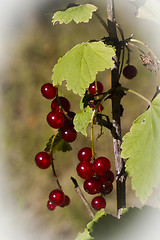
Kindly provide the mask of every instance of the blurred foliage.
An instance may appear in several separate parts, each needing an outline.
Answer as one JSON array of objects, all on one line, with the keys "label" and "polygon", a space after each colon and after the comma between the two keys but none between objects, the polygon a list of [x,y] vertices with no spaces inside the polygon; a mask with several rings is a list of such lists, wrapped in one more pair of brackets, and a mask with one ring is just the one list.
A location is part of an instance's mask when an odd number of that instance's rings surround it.
[{"label": "blurred foliage", "polygon": [[[57,174],[66,194],[70,196],[71,200],[70,206],[62,209],[58,207],[53,213],[47,210],[46,205],[48,198],[49,192],[57,187],[51,169],[43,170],[36,167],[34,160],[36,154],[44,149],[48,139],[56,132],[46,123],[46,117],[50,109],[50,101],[43,98],[40,91],[41,86],[47,82],[51,82],[52,69],[58,58],[75,45],[75,44],[92,39],[99,39],[106,34],[95,17],[89,24],[79,24],[71,23],[66,26],[52,26],[51,21],[52,14],[38,18],[15,45],[14,58],[4,71],[3,76],[3,100],[5,127],[5,139],[7,164],[10,175],[10,183],[16,196],[18,202],[24,210],[34,212],[36,218],[41,223],[40,227],[49,232],[55,232],[59,235],[59,239],[70,239],[77,235],[77,232],[84,229],[90,218],[83,204],[74,190],[70,177],[74,175],[82,188],[83,181],[76,174],[76,166],[78,162],[77,155],[79,149],[85,146],[90,146],[90,134],[89,129],[87,138],[79,134],[76,141],[72,144],[73,151],[64,153],[56,152],[54,157],[55,161],[55,167]],[[138,68],[138,76],[132,81],[128,81],[122,78],[122,84],[127,87],[137,90],[149,98],[153,95],[154,89],[153,82],[149,81],[155,75],[143,68],[136,51],[134,52],[132,62]],[[125,97],[122,102],[124,106],[124,117],[122,120],[122,134],[128,131],[132,121],[147,108],[145,104],[135,97],[130,95]],[[111,159],[112,169],[114,172],[114,160],[112,142],[112,137],[107,129],[104,134],[95,143],[95,149],[97,156],[103,155]],[[70,91],[66,92],[64,84],[60,87],[60,91],[71,101],[71,110],[76,112],[80,111],[79,104],[80,98]],[[107,205],[107,210],[114,215],[116,214],[116,205],[115,182],[113,192],[106,197]],[[135,195],[130,189],[130,182],[128,179],[127,186],[127,205],[141,206]],[[97,78],[103,82],[105,90],[110,89],[110,75],[108,70],[107,72],[98,74]],[[111,118],[111,110],[110,101],[105,102],[105,111]],[[124,25],[128,37],[131,33],[130,28],[134,25],[128,21],[129,26]],[[95,140],[100,132],[100,126],[95,126],[94,136]],[[118,15],[124,24],[127,18],[119,10]],[[93,198],[84,193],[84,194],[89,201]],[[134,26],[133,31],[137,28]]]}]

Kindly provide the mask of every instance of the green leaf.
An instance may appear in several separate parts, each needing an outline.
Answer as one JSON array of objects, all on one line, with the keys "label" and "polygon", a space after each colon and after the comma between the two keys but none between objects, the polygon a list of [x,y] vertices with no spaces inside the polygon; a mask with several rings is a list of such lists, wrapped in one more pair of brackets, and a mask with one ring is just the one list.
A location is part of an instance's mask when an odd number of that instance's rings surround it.
[{"label": "green leaf", "polygon": [[[59,151],[66,152],[72,150],[72,148],[70,144],[62,139],[60,134],[58,134],[55,139],[52,147],[52,153],[56,152],[54,151]],[[47,144],[46,145],[46,149],[45,147],[44,151],[49,152],[51,147],[51,143],[54,136],[54,134],[49,140]]]},{"label": "green leaf", "polygon": [[85,92],[86,88],[88,88],[91,83],[95,81],[96,75],[99,71],[103,71],[106,69],[111,69],[114,65],[112,58],[115,54],[115,50],[109,46],[105,46],[104,42],[98,41],[100,42],[84,43],[78,44],[69,51],[61,58],[59,59],[57,64],[54,66],[53,71],[52,79],[54,85],[58,84],[62,85],[62,81],[66,80],[67,84],[67,90],[73,90],[74,94],[79,94],[81,97]]},{"label": "green leaf", "polygon": [[87,136],[87,134],[86,129],[89,124],[90,123],[93,112],[91,108],[88,106],[83,110],[82,111],[82,112],[77,113],[75,116],[73,121],[74,127],[77,132],[81,132],[83,135]]},{"label": "green leaf", "polygon": [[75,240],[90,240],[95,239],[91,237],[87,229],[84,229],[86,230],[82,233],[79,233]]},{"label": "green leaf", "polygon": [[142,1],[142,4],[139,5],[139,0],[133,0],[135,1],[130,1],[132,2],[136,5],[138,10],[137,9],[137,13],[136,16],[140,18],[150,20],[160,24],[160,1],[158,0],[150,0]]},{"label": "green leaf", "polygon": [[144,203],[147,199],[152,193],[152,188],[157,187],[160,181],[160,93],[153,101],[151,107],[134,121],[129,133],[128,133],[123,137],[122,152],[121,154],[122,158],[128,159],[126,163],[126,170],[132,179],[132,186],[133,190],[136,190],[136,194],[140,199]]},{"label": "green leaf", "polygon": [[83,23],[89,22],[89,21],[92,17],[92,13],[96,11],[97,9],[97,7],[91,4],[87,4],[83,5],[75,6],[69,8],[64,11],[59,11],[55,13],[52,19],[53,24],[59,23],[60,24],[66,23],[64,24],[66,24],[72,21],[73,19],[76,23],[85,22]]}]

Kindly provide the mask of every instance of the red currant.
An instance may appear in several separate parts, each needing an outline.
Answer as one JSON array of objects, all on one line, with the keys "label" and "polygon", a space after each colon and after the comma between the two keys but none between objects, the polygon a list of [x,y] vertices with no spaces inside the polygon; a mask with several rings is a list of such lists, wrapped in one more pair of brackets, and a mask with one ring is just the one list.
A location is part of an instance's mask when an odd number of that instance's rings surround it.
[{"label": "red currant", "polygon": [[127,65],[123,70],[123,74],[125,78],[130,79],[134,78],[137,74],[137,70],[135,66],[131,65]]},{"label": "red currant", "polygon": [[64,118],[64,114],[60,112],[50,112],[47,116],[47,121],[50,126],[56,129],[58,129],[64,126],[65,119]]},{"label": "red currant", "polygon": [[65,196],[65,200],[63,204],[61,205],[60,206],[60,207],[64,207],[69,205],[70,203],[70,199],[66,194]]},{"label": "red currant", "polygon": [[46,169],[47,168],[51,165],[52,161],[52,160],[49,154],[45,152],[39,152],[35,157],[35,161],[37,166],[42,169]]},{"label": "red currant", "polygon": [[88,179],[87,178],[84,182],[84,183],[83,187],[84,185],[84,190],[90,194],[95,194],[100,192],[101,188],[101,182],[96,177],[92,177]]},{"label": "red currant", "polygon": [[52,99],[56,97],[57,93],[57,88],[55,87],[50,83],[48,83],[44,84],[41,88],[41,92],[44,97],[48,99]]},{"label": "red currant", "polygon": [[101,193],[104,195],[106,195],[110,193],[111,191],[112,193],[113,187],[112,183],[106,183],[108,184],[103,184],[101,189]]},{"label": "red currant", "polygon": [[57,207],[49,200],[48,200],[47,204],[47,208],[52,211]]},{"label": "red currant", "polygon": [[98,93],[99,94],[103,92],[103,86],[101,82],[97,81],[97,93],[96,90],[96,85],[94,81],[91,85],[90,83],[89,90],[90,94],[93,94],[94,95]]},{"label": "red currant", "polygon": [[49,194],[49,200],[54,204],[52,205],[58,206],[62,206],[60,205],[64,204],[65,199],[65,195],[64,195],[63,191],[62,191],[58,189],[54,190]]},{"label": "red currant", "polygon": [[68,142],[72,142],[76,139],[77,135],[77,133],[73,126],[74,125],[69,124],[69,125],[64,126],[61,130],[60,132],[61,136],[64,140]]},{"label": "red currant", "polygon": [[78,157],[79,161],[83,161],[90,162],[92,159],[92,149],[88,147],[85,147],[81,149],[78,153]]},{"label": "red currant", "polygon": [[51,106],[51,108],[53,112],[56,112],[61,110],[61,106],[62,108],[62,110],[66,111],[64,112],[69,112],[70,108],[70,102],[64,97],[58,97],[60,98],[56,98],[52,101]]},{"label": "red currant", "polygon": [[92,207],[97,210],[99,210],[106,207],[106,202],[104,198],[100,196],[98,196],[94,198],[93,199],[91,203]]},{"label": "red currant", "polygon": [[100,157],[96,159],[95,159],[93,163],[93,169],[94,173],[95,173],[100,176],[105,176],[106,172],[111,168],[111,164],[109,160],[110,159],[108,159],[105,157]]},{"label": "red currant", "polygon": [[85,161],[83,161],[78,164],[76,169],[79,176],[84,179],[88,179],[92,177],[94,173],[93,172],[92,168],[92,164]]},{"label": "red currant", "polygon": [[99,176],[99,178],[102,184],[104,184],[113,183],[114,179],[114,175],[112,171],[110,170],[108,170],[104,176]]}]

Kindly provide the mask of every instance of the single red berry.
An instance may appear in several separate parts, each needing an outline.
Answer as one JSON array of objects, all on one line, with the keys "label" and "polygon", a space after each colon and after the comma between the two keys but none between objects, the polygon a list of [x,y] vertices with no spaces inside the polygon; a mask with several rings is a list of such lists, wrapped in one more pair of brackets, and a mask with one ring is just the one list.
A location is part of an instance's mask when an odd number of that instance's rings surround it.
[{"label": "single red berry", "polygon": [[44,97],[48,99],[52,99],[56,97],[57,93],[57,88],[55,87],[50,83],[48,83],[44,84],[41,88],[41,92]]},{"label": "single red berry", "polygon": [[64,207],[69,205],[70,203],[70,199],[66,194],[65,196],[65,200],[63,204],[61,205],[60,206],[60,207]]},{"label": "single red berry", "polygon": [[88,162],[84,161],[83,161],[78,164],[76,169],[79,176],[84,179],[88,179],[92,177],[94,173],[93,172],[92,168],[92,164]]},{"label": "single red berry", "polygon": [[112,171],[110,170],[108,170],[104,176],[99,176],[99,178],[102,184],[104,184],[113,183],[114,179],[114,175]]},{"label": "single red berry", "polygon": [[100,157],[96,159],[95,159],[93,163],[93,168],[92,168],[94,172],[95,173],[100,176],[105,176],[106,172],[111,168],[111,164],[109,160],[110,159],[108,159],[105,157]]},{"label": "single red berry", "polygon": [[92,177],[90,178],[85,180],[84,183],[84,189],[87,193],[92,194],[96,194],[100,192],[101,188],[101,182],[96,177]]},{"label": "single red berry", "polygon": [[112,193],[113,187],[112,183],[106,183],[108,184],[103,184],[101,188],[101,193],[104,195],[106,195],[110,193],[111,191]]},{"label": "single red berry", "polygon": [[94,198],[93,199],[91,203],[92,206],[95,210],[99,210],[106,207],[106,202],[104,198],[100,196],[98,196]]},{"label": "single red berry", "polygon": [[69,124],[69,125],[64,126],[61,130],[60,132],[61,136],[64,140],[68,142],[72,142],[76,139],[77,135],[77,133],[73,126],[74,125]]},{"label": "single red berry", "polygon": [[131,65],[127,65],[123,70],[123,74],[125,78],[130,79],[134,78],[137,74],[137,70],[135,66]]},{"label": "single red berry", "polygon": [[64,114],[65,120],[64,125],[72,124],[73,126],[73,121],[75,115],[77,115],[73,112],[72,111],[68,112],[65,116]]},{"label": "single red berry", "polygon": [[[60,97],[56,98],[52,101],[51,106],[52,111],[54,112],[61,111],[61,113],[64,109],[65,112],[69,112],[70,108],[70,102],[64,97]],[[62,107],[62,111],[61,109]]]},{"label": "single red berry", "polygon": [[56,129],[58,129],[64,126],[65,119],[64,118],[64,114],[60,112],[50,112],[47,116],[47,121],[50,126]]},{"label": "single red berry", "polygon": [[[97,109],[97,111],[101,113],[104,109],[103,105],[101,104],[100,104]],[[89,105],[92,109],[93,111],[95,109],[96,105],[92,104],[89,104]]]},{"label": "single red berry", "polygon": [[52,160],[49,154],[45,152],[39,152],[35,157],[35,161],[37,166],[42,169],[46,169],[51,165],[52,161]]},{"label": "single red berry", "polygon": [[101,82],[97,81],[97,93],[96,90],[96,85],[94,81],[91,85],[90,83],[89,90],[90,94],[93,94],[94,95],[98,93],[99,94],[103,92],[103,86]]},{"label": "single red berry", "polygon": [[54,204],[52,205],[58,206],[62,206],[60,205],[64,204],[65,198],[65,194],[63,193],[64,192],[58,189],[55,189],[57,190],[52,190],[54,191],[50,192],[49,196],[49,200]]},{"label": "single red berry", "polygon": [[92,159],[92,149],[88,147],[85,147],[81,149],[78,153],[78,157],[79,161],[83,161],[90,162]]},{"label": "single red berry", "polygon": [[47,204],[47,208],[52,211],[57,207],[49,200],[48,200]]}]

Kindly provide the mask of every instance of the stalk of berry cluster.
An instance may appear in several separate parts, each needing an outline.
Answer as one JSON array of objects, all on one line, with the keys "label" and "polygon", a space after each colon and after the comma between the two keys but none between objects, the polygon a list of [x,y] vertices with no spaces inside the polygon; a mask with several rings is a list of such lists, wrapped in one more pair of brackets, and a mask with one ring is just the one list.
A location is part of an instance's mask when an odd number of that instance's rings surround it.
[{"label": "stalk of berry cluster", "polygon": [[[113,142],[115,159],[116,177],[117,202],[117,217],[120,218],[122,211],[126,206],[126,205],[125,182],[126,178],[124,162],[122,158],[121,157],[121,142],[122,144],[121,135],[121,122],[120,118],[122,114],[122,107],[120,103],[121,99],[124,95],[123,91],[115,91],[112,95],[112,109],[113,125],[115,129],[117,137],[113,136]],[[112,0],[106,0],[107,6],[107,16],[108,26],[109,36],[114,45],[114,43],[117,43],[118,43],[118,39],[117,35],[115,18],[114,7],[114,1]],[[117,88],[121,86],[119,82],[119,64],[121,51],[120,47],[116,44],[116,50],[115,65],[116,67],[112,70],[111,74],[112,88]]]}]

